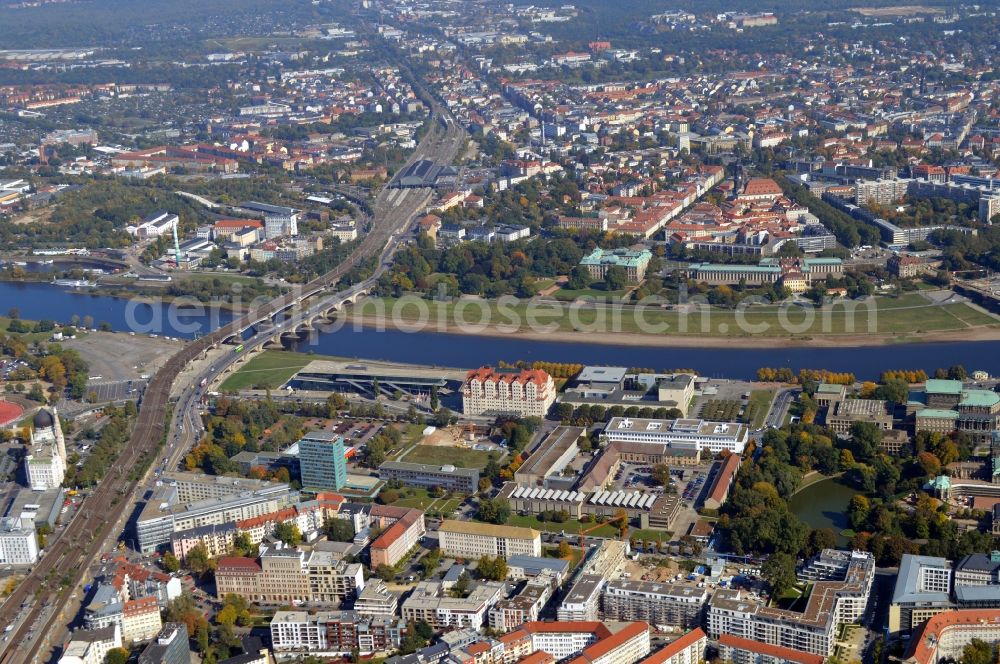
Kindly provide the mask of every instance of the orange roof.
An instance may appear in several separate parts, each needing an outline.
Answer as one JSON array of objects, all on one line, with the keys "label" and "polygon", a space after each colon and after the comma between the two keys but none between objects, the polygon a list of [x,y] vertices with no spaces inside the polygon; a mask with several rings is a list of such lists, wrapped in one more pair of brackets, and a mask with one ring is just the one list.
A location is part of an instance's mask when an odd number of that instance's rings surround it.
[{"label": "orange roof", "polygon": [[487,642],[483,641],[478,641],[468,645],[465,649],[469,654],[474,655],[480,654],[486,652],[490,650],[490,646]]},{"label": "orange roof", "polygon": [[590,662],[605,656],[629,641],[648,631],[649,627],[646,622],[638,621],[630,623],[622,629],[606,638],[601,638],[595,643],[583,650],[580,656],[571,661],[579,664]]},{"label": "orange roof", "polygon": [[237,572],[241,571],[246,572],[260,572],[261,568],[257,561],[251,558],[230,556],[231,557],[222,557],[218,559],[216,573]]},{"label": "orange roof", "polygon": [[934,615],[919,627],[917,633],[912,636],[910,643],[910,648],[907,653],[906,660],[915,662],[919,664],[929,664],[936,661],[937,646],[941,641],[943,633],[951,629],[970,629],[995,630],[1000,624],[1000,613],[995,609],[990,610],[957,610],[947,611]]},{"label": "orange roof", "polygon": [[779,185],[772,179],[768,178],[753,178],[748,181],[745,186],[743,192],[744,195],[782,195],[783,191]]},{"label": "orange roof", "polygon": [[741,459],[740,455],[734,454],[730,454],[723,463],[713,483],[709,498],[721,503],[728,491],[732,481],[732,479],[739,467]]},{"label": "orange roof", "polygon": [[708,635],[700,628],[696,628],[667,645],[640,662],[639,664],[661,664],[669,659],[702,639],[706,639]]},{"label": "orange roof", "polygon": [[545,651],[539,650],[521,659],[519,664],[550,664],[556,661],[554,657]]},{"label": "orange roof", "polygon": [[797,664],[824,664],[825,658],[821,656],[789,648],[767,644],[726,634],[721,634],[718,641],[722,646],[770,656],[785,662]]}]

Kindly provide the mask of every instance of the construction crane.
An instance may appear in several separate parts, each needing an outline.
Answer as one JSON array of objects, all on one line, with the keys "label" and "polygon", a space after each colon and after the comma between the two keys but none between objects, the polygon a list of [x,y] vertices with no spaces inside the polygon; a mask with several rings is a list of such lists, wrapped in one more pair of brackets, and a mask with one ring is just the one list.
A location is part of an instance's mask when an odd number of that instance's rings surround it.
[{"label": "construction crane", "polygon": [[578,542],[581,553],[581,560],[586,551],[586,537],[589,533],[606,525],[613,525],[623,521],[627,524],[628,518],[627,514],[621,514],[605,522],[596,524],[579,532],[579,538]]}]

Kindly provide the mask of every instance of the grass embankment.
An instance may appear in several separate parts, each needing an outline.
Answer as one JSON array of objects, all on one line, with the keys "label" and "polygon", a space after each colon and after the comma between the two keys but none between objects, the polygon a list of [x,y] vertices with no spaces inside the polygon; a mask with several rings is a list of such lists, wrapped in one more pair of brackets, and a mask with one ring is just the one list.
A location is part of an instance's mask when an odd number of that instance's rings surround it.
[{"label": "grass embankment", "polygon": [[277,389],[311,361],[319,359],[331,359],[321,356],[284,351],[268,350],[256,355],[225,380],[220,387],[220,391],[237,391],[245,389]]},{"label": "grass embankment", "polygon": [[462,299],[455,302],[406,301],[405,306],[397,306],[398,299],[365,300],[351,312],[353,317],[388,323],[393,320],[406,324],[421,323],[430,329],[443,328],[461,332],[463,327],[473,328],[481,326],[505,332],[529,332],[532,327],[543,326],[550,332],[592,331],[637,334],[738,338],[745,337],[804,337],[850,335],[915,335],[1000,325],[1000,319],[963,302],[936,305],[918,292],[894,297],[875,297],[869,302],[839,301],[817,308],[795,305],[755,305],[742,310],[707,307],[703,310],[668,310],[650,307],[618,306],[608,302],[576,306],[555,302],[527,301],[501,306],[495,301]]}]

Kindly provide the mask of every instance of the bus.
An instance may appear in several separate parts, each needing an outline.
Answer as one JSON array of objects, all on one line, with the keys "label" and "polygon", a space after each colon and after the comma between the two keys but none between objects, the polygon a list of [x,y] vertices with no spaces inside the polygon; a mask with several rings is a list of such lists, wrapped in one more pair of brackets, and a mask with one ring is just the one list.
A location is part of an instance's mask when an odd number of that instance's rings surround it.
[{"label": "bus", "polygon": [[243,351],[244,350],[244,346],[245,345],[241,344],[234,349],[234,353],[239,353]]}]

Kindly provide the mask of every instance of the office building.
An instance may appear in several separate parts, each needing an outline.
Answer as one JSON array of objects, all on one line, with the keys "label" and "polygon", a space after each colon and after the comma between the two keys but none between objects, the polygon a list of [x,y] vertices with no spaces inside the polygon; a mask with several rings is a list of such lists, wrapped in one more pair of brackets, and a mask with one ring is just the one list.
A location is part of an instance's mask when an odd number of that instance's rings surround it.
[{"label": "office building", "polygon": [[541,542],[540,533],[534,529],[502,525],[498,525],[467,521],[444,520],[439,527],[439,542],[442,553],[449,556],[473,559],[477,559],[483,555],[508,557],[514,555],[541,556]]},{"label": "office building", "polygon": [[30,518],[6,517],[0,520],[0,564],[7,565],[31,565],[37,562],[39,553],[35,524]]},{"label": "office building", "polygon": [[462,388],[463,404],[463,414],[470,416],[492,416],[505,415],[523,417],[544,417],[554,402],[556,395],[555,386],[551,376],[542,370],[534,369],[494,369],[489,367],[468,371]]},{"label": "office building", "polygon": [[731,422],[712,422],[696,419],[680,419],[672,420],[614,417],[607,424],[601,435],[608,443],[638,443],[659,444],[674,448],[707,451],[716,454],[724,450],[736,454],[742,454],[749,436],[749,429],[746,424]]},{"label": "office building", "polygon": [[373,570],[381,565],[393,567],[407,555],[418,544],[426,532],[423,512],[417,509],[374,505],[368,517],[384,530],[370,545],[370,565]]},{"label": "office building", "polygon": [[595,248],[592,252],[581,259],[580,265],[586,268],[594,280],[604,279],[609,269],[619,267],[623,269],[630,283],[637,283],[643,279],[649,262],[653,254],[647,249],[636,251],[623,248],[608,250]]},{"label": "office building", "polygon": [[379,467],[379,478],[385,482],[396,480],[404,485],[433,488],[438,487],[450,492],[469,494],[478,491],[479,473],[478,469],[468,468],[460,468],[450,464],[440,465],[422,464],[394,461],[385,461]]},{"label": "office building", "polygon": [[995,610],[949,610],[935,615],[918,626],[909,643],[909,647],[902,661],[906,664],[935,664],[946,661],[961,661],[965,648],[975,640],[985,642],[995,650],[1000,643],[1000,613]]},{"label": "office building", "polygon": [[347,468],[343,436],[331,431],[321,430],[305,434],[298,442],[302,488],[307,491],[339,491],[347,482]]},{"label": "office building", "polygon": [[149,553],[170,545],[172,533],[214,524],[218,525],[235,522],[276,512],[298,502],[299,493],[286,484],[222,477],[198,476],[212,481],[194,481],[186,477],[189,473],[175,473],[172,477],[164,473],[162,484],[155,489],[153,495],[144,505],[136,521],[136,537],[140,552]]},{"label": "office building", "polygon": [[601,604],[602,619],[626,621],[642,620],[655,625],[665,625],[683,628],[695,627],[701,624],[704,607],[709,596],[707,591],[692,584],[648,582],[628,579],[619,579],[608,582],[604,589]]},{"label": "office building", "polygon": [[943,558],[907,554],[902,557],[889,607],[888,629],[891,634],[909,635],[915,631],[920,624],[943,612],[956,610],[1000,609],[1000,551],[989,554],[972,554],[965,557],[956,565]]},{"label": "office building", "polygon": [[842,399],[834,402],[826,416],[826,425],[837,434],[844,435],[849,435],[855,422],[871,423],[883,432],[892,429],[893,421],[893,413],[889,402],[883,400],[867,399]]},{"label": "office building", "polygon": [[122,638],[125,643],[129,643],[148,640],[154,637],[162,627],[159,605],[155,596],[146,596],[124,602],[121,621],[122,631]]}]

